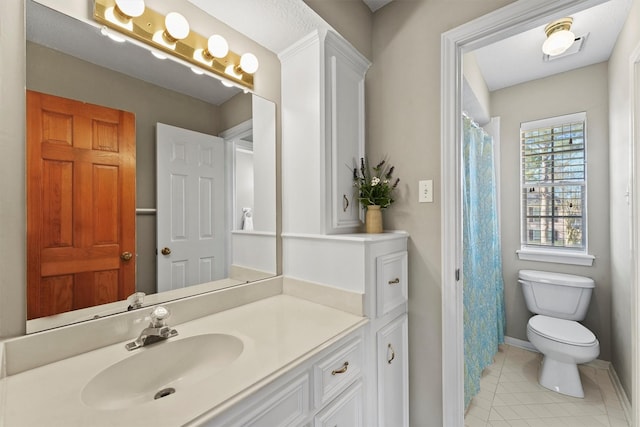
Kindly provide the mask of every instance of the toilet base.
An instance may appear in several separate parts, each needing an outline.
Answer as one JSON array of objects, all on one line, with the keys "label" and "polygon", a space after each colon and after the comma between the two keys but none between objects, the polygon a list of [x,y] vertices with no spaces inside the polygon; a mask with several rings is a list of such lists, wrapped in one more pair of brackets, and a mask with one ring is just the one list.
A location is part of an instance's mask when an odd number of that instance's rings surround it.
[{"label": "toilet base", "polygon": [[562,362],[552,359],[545,355],[543,359],[539,374],[539,384],[546,388],[559,393],[579,398],[584,398],[584,392],[579,374],[578,367],[575,363],[570,363]]}]

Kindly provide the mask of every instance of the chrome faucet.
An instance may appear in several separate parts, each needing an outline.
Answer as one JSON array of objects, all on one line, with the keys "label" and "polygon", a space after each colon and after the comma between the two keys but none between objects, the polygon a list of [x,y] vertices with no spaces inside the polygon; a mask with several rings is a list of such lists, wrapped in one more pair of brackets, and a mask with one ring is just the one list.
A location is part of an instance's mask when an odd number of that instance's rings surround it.
[{"label": "chrome faucet", "polygon": [[129,311],[141,308],[143,306],[145,294],[144,292],[135,292],[127,298],[127,302],[129,303],[127,310]]},{"label": "chrome faucet", "polygon": [[170,315],[170,311],[162,306],[157,306],[150,314],[151,321],[148,327],[142,331],[136,340],[126,344],[125,348],[129,351],[161,341],[175,336],[179,334],[175,329],[171,328],[166,324],[166,320]]}]

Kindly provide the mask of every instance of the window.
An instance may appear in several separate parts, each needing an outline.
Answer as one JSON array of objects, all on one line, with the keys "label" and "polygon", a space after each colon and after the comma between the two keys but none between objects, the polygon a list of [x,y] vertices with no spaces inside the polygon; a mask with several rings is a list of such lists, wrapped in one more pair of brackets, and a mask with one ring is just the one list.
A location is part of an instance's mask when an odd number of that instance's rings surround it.
[{"label": "window", "polygon": [[565,251],[580,252],[586,255],[587,246],[586,231],[586,113],[579,113],[521,124],[521,187],[522,219],[521,242],[522,250],[545,251]]}]

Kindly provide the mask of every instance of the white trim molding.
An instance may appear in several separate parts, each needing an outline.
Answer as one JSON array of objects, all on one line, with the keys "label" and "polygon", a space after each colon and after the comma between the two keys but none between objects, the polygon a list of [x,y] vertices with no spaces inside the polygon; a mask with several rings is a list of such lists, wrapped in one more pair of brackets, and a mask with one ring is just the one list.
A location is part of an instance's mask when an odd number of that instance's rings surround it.
[{"label": "white trim molding", "polygon": [[443,425],[450,427],[462,427],[464,423],[463,328],[462,315],[463,309],[461,281],[462,275],[462,244],[461,221],[462,215],[461,192],[461,171],[462,157],[461,152],[462,76],[462,54],[521,32],[546,24],[550,21],[605,2],[605,0],[519,0],[491,13],[443,33],[441,37],[441,113],[442,219],[442,325]]},{"label": "white trim molding", "polygon": [[633,51],[629,59],[629,75],[632,98],[630,105],[630,130],[631,134],[630,143],[630,167],[631,173],[629,193],[632,212],[631,217],[632,251],[631,258],[631,275],[633,282],[631,286],[632,291],[631,312],[632,320],[631,324],[632,368],[632,380],[631,389],[632,401],[629,410],[625,409],[625,413],[631,425],[636,427],[640,426],[640,328],[638,324],[640,317],[640,289],[640,266],[638,262],[638,256],[640,252],[640,197],[635,195],[640,187],[640,175],[636,168],[640,166],[640,121],[636,118],[640,111],[640,44],[638,44]]},{"label": "white trim molding", "polygon": [[529,247],[523,247],[522,249],[515,251],[521,261],[522,260],[555,263],[576,265],[585,266],[592,266],[595,259],[595,256],[582,252],[565,250],[541,249]]}]

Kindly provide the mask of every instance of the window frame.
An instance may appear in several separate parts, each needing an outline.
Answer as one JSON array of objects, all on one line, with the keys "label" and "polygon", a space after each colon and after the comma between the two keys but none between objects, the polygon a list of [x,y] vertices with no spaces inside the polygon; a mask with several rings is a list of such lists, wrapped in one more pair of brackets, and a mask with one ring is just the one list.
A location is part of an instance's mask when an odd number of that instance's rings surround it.
[{"label": "window frame", "polygon": [[[585,111],[564,115],[551,117],[543,119],[524,122],[520,123],[519,146],[519,171],[520,232],[520,248],[517,252],[519,259],[523,260],[591,266],[595,257],[588,254],[588,167],[588,145],[587,116]],[[583,122],[584,142],[584,180],[575,184],[583,186],[582,225],[581,230],[584,244],[582,248],[575,248],[560,246],[547,246],[527,244],[526,236],[530,230],[527,224],[526,204],[524,199],[525,191],[522,133],[528,130],[563,125],[577,122]]]}]

